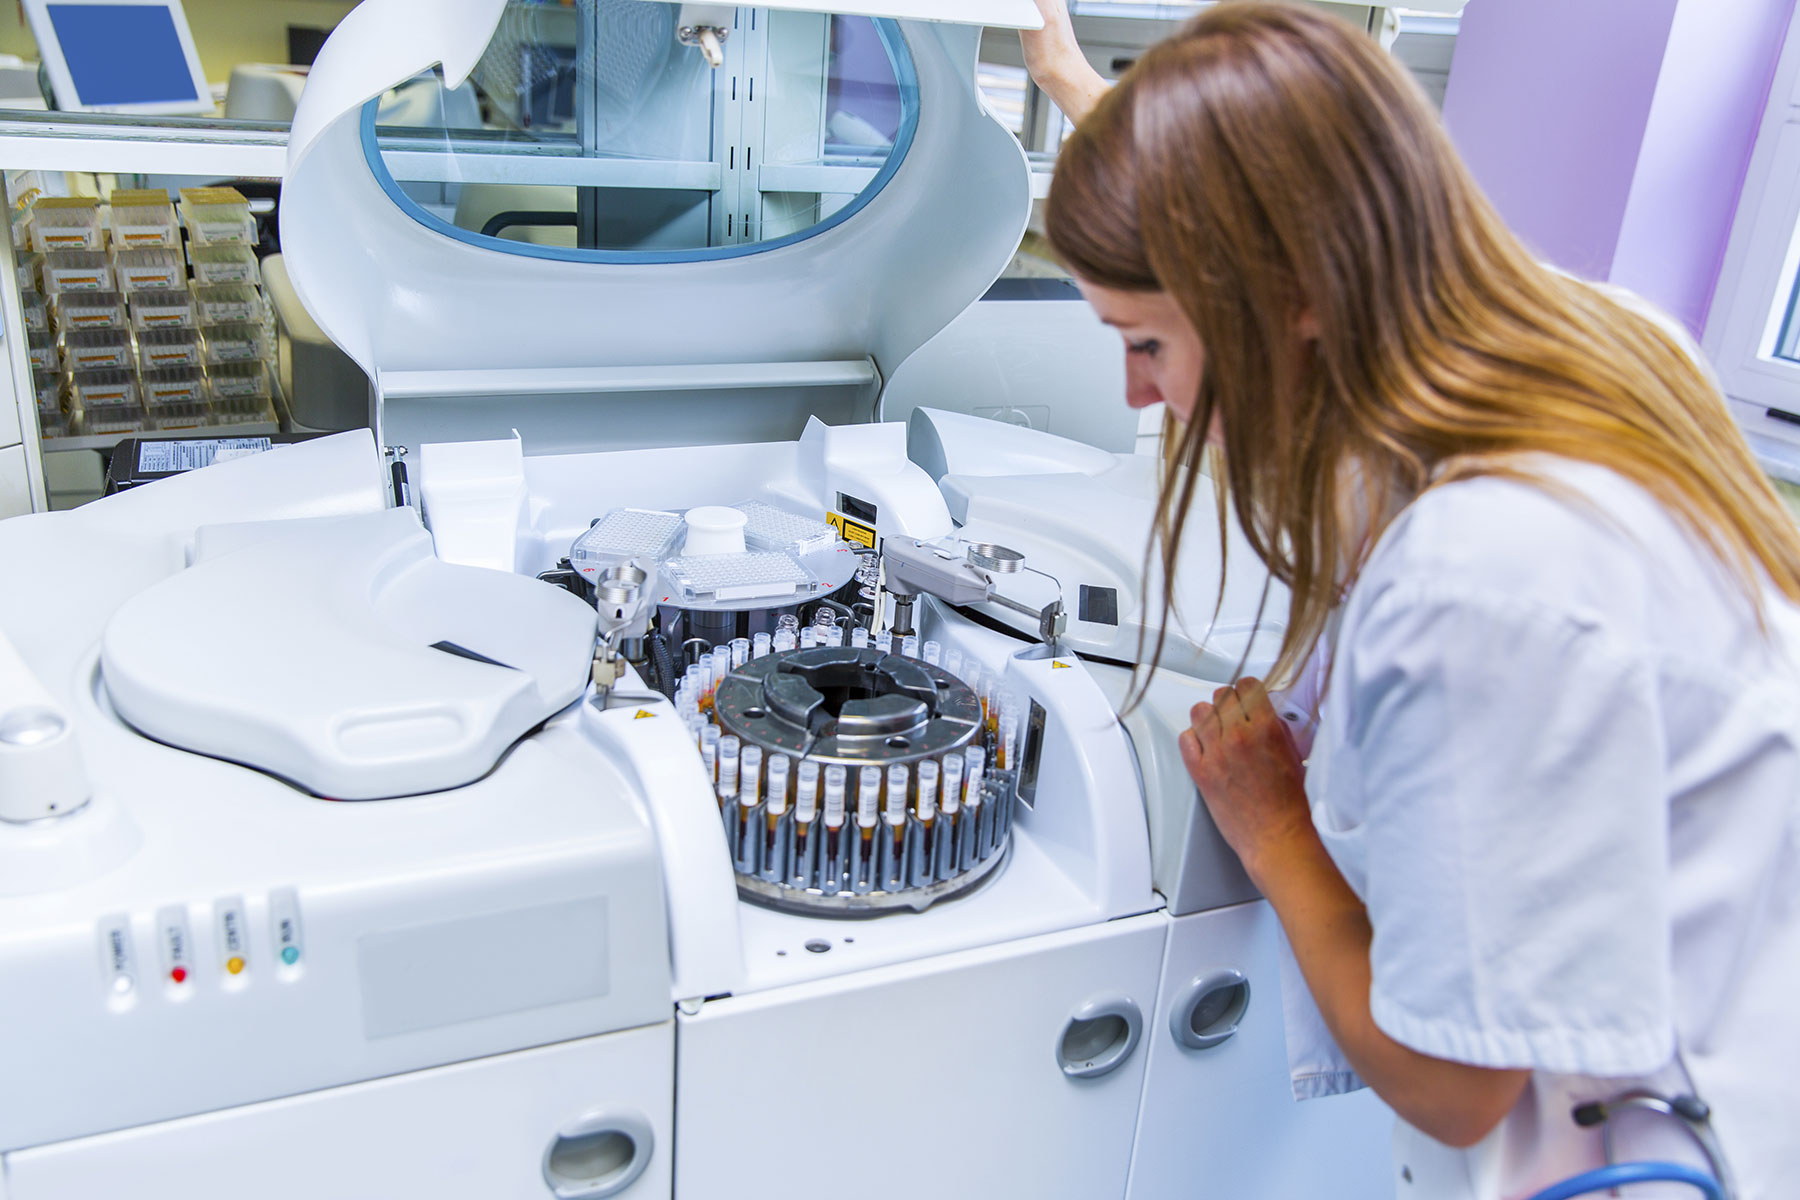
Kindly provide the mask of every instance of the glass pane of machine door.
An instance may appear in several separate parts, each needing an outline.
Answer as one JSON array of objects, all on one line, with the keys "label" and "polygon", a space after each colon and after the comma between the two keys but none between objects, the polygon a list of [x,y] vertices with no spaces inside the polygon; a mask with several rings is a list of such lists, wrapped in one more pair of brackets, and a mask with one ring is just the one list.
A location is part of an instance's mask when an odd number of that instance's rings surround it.
[{"label": "glass pane of machine door", "polygon": [[675,261],[733,256],[792,241],[845,219],[871,197],[899,164],[914,131],[918,95],[904,41],[891,21],[744,7],[679,5],[632,0],[584,0],[560,5],[513,0],[471,77],[455,89],[429,73],[371,103],[365,114],[365,146],[384,185],[414,217],[448,234],[500,249],[546,257]]}]

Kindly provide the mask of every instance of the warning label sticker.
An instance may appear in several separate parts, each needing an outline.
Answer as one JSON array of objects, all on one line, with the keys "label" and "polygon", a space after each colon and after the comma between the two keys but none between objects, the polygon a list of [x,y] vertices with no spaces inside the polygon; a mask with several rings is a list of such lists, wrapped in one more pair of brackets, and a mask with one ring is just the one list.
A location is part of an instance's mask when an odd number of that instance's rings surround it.
[{"label": "warning label sticker", "polygon": [[1051,665],[1051,670],[1061,670],[1072,669],[1072,664],[1060,661],[1053,661]]},{"label": "warning label sticker", "polygon": [[833,512],[826,515],[827,524],[847,542],[873,550],[876,545],[876,531],[874,527],[858,521],[839,513]]},{"label": "warning label sticker", "polygon": [[652,719],[657,715],[649,710],[641,709],[634,716],[634,720]]},{"label": "warning label sticker", "polygon": [[153,442],[140,443],[137,469],[140,474],[177,473],[209,466],[215,463],[248,456],[271,449],[274,443],[266,437]]}]

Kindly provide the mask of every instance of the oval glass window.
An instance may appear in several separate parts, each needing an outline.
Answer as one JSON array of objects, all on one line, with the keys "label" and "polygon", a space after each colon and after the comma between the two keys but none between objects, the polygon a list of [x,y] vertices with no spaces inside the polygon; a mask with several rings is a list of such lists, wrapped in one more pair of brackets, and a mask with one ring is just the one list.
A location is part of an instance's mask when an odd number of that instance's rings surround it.
[{"label": "oval glass window", "polygon": [[429,72],[369,103],[364,112],[364,145],[373,170],[394,200],[427,226],[475,244],[528,255],[591,261],[689,261],[752,253],[802,239],[848,218],[878,192],[903,159],[916,127],[917,81],[899,26],[888,20],[752,8],[712,8],[731,22],[705,38],[679,22],[682,6],[645,0],[512,1],[474,72],[456,89]]}]

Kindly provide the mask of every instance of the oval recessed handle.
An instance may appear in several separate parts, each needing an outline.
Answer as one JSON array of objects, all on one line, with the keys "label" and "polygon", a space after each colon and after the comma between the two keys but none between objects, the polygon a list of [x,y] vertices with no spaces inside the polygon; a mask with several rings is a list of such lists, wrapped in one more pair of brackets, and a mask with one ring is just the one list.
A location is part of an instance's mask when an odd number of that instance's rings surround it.
[{"label": "oval recessed handle", "polygon": [[637,1113],[591,1113],[559,1130],[544,1152],[542,1174],[551,1194],[559,1200],[597,1200],[616,1195],[635,1182],[648,1166],[654,1150],[654,1136],[649,1122]]},{"label": "oval recessed handle", "polygon": [[1057,1061],[1066,1077],[1090,1079],[1102,1077],[1116,1070],[1128,1060],[1141,1039],[1143,1023],[1142,1011],[1136,1002],[1127,997],[1119,996],[1091,1000],[1076,1010],[1067,1022],[1057,1043]]},{"label": "oval recessed handle", "polygon": [[1250,985],[1246,976],[1236,969],[1226,968],[1196,976],[1177,996],[1170,1015],[1171,1034],[1179,1044],[1189,1049],[1204,1050],[1218,1046],[1236,1034],[1246,1013],[1250,997]]}]

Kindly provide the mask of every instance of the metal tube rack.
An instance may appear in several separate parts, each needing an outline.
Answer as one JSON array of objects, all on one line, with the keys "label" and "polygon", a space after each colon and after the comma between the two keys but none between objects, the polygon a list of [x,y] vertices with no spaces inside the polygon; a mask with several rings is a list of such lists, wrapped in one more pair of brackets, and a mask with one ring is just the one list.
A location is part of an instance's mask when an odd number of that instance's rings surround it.
[{"label": "metal tube rack", "polygon": [[990,727],[980,697],[956,676],[932,663],[871,647],[829,646],[764,655],[741,663],[717,682],[709,706],[722,734],[743,746],[742,774],[717,780],[722,820],[742,895],[760,904],[811,915],[872,916],[895,911],[917,911],[977,887],[1003,865],[1010,845],[1015,773],[991,768],[981,740]]}]

